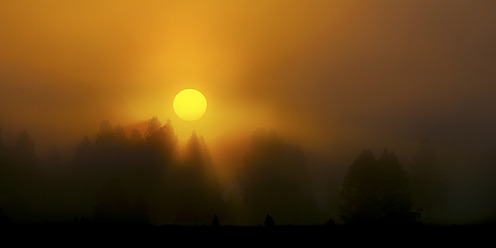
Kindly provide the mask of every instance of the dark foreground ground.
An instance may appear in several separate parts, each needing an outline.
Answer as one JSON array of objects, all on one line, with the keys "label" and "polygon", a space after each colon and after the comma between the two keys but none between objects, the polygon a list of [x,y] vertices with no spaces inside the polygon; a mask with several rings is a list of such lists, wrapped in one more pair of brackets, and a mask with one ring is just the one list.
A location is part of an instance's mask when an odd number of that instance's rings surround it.
[{"label": "dark foreground ground", "polygon": [[496,243],[496,224],[461,226],[428,226],[424,225],[410,226],[379,226],[355,227],[342,225],[330,226],[275,226],[271,227],[257,226],[240,227],[236,226],[171,226],[99,225],[39,224],[37,225],[15,225],[3,226],[0,232],[0,242],[10,243],[11,245],[3,247],[15,247],[25,244],[53,245],[62,246],[77,246],[81,245],[90,246],[109,245],[114,246],[119,245],[147,247],[152,246],[160,247],[192,244],[199,244],[208,247],[220,245],[263,246],[292,247],[296,245],[306,247],[311,247],[347,245],[359,245],[378,244],[384,246],[401,246],[438,244],[447,247],[453,245],[467,245],[471,247],[492,246]]}]

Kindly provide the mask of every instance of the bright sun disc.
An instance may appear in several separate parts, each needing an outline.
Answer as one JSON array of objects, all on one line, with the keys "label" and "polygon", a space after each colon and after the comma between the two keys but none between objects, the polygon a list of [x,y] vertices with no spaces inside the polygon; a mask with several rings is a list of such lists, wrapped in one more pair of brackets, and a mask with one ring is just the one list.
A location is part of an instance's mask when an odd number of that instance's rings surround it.
[{"label": "bright sun disc", "polygon": [[173,103],[173,107],[175,112],[180,118],[184,120],[191,121],[199,119],[205,112],[207,108],[207,103],[206,99],[202,93],[194,89],[186,89],[179,92],[175,97]]}]

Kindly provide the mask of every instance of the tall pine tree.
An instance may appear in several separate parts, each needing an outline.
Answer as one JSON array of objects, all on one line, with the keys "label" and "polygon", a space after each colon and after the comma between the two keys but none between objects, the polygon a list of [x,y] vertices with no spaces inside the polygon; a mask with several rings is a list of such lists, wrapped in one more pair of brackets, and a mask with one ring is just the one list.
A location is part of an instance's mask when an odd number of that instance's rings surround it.
[{"label": "tall pine tree", "polygon": [[344,179],[340,195],[341,201],[339,208],[342,220],[347,224],[399,224],[412,223],[419,217],[417,213],[412,211],[412,204],[408,177],[394,153],[385,151],[377,161],[371,150],[364,150],[355,160],[349,169]]}]

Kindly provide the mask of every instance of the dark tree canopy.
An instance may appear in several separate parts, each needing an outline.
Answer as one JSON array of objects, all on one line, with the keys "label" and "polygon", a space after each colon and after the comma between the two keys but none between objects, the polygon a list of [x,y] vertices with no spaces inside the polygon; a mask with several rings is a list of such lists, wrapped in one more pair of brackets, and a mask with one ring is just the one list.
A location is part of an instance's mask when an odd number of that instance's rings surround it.
[{"label": "dark tree canopy", "polygon": [[304,155],[298,146],[285,143],[274,131],[267,131],[263,129],[257,131],[253,134],[249,148],[245,155],[244,163],[239,175],[243,193],[244,204],[247,210],[250,219],[255,220],[266,213],[270,213],[282,223],[304,224],[315,221],[317,210],[310,186],[310,181],[307,170]]},{"label": "dark tree canopy", "polygon": [[[156,117],[148,122],[147,139],[143,138],[138,130],[132,130],[129,137],[122,126],[118,125],[114,127],[107,121],[102,122],[99,132],[93,142],[86,136],[78,146],[74,157],[76,167],[73,180],[75,191],[80,194],[75,197],[83,202],[90,202],[97,201],[97,206],[93,207],[83,204],[79,207],[84,214],[91,210],[102,222],[114,221],[130,221],[128,217],[113,215],[109,212],[112,208],[133,215],[132,221],[143,220],[149,220],[154,223],[162,223],[172,218],[171,207],[165,207],[171,192],[166,187],[172,188],[176,186],[168,177],[170,168],[175,166],[175,162],[177,139],[169,123],[162,126]],[[113,197],[119,201],[108,202],[94,192],[106,192],[107,198]],[[110,188],[108,181],[112,182],[119,181],[119,190],[105,190]],[[114,206],[121,203],[121,210]]]},{"label": "dark tree canopy", "polygon": [[31,164],[35,162],[36,159],[37,161],[37,156],[35,150],[35,144],[31,137],[25,129],[24,131],[19,134],[15,148],[16,156],[20,161],[18,162],[25,164]]},{"label": "dark tree canopy", "polygon": [[81,142],[80,142],[76,148],[75,154],[74,155],[74,159],[76,163],[84,163],[83,159],[84,160],[85,160],[94,156],[95,148],[88,137],[86,135]]},{"label": "dark tree canopy", "polygon": [[144,142],[143,138],[141,134],[138,129],[134,129],[131,131],[130,140],[131,144],[134,145],[138,145]]},{"label": "dark tree canopy", "polygon": [[163,125],[158,120],[155,116],[149,122],[147,129],[145,133],[145,142],[148,147],[146,148],[149,152],[149,160],[160,161],[160,163],[170,163],[174,160],[178,150],[177,148],[178,144],[177,137],[175,134],[170,121]]},{"label": "dark tree canopy", "polygon": [[344,179],[340,196],[343,203],[339,206],[342,220],[347,224],[392,224],[409,223],[413,222],[418,218],[418,214],[411,210],[412,206],[409,183],[409,179],[406,172],[402,168],[396,156],[391,152],[385,151],[380,158],[376,160],[371,150],[364,150],[355,160]]},{"label": "dark tree canopy", "polygon": [[131,203],[125,189],[120,181],[116,179],[106,181],[100,188],[97,193],[95,198],[96,204],[94,208],[94,221],[102,223],[148,223],[148,218],[147,207],[142,198],[138,198],[134,204]]},{"label": "dark tree canopy", "polygon": [[154,135],[154,134],[162,125],[160,121],[159,121],[157,117],[153,117],[149,122],[147,128],[145,132],[145,138],[149,143]]},{"label": "dark tree canopy", "polygon": [[182,179],[173,185],[174,193],[177,202],[178,214],[176,219],[175,217],[176,224],[184,224],[183,221],[187,224],[208,224],[212,215],[223,212],[223,203],[221,191],[213,165],[205,142],[203,137],[198,137],[194,132],[187,142],[181,162],[175,174]]},{"label": "dark tree canopy", "polygon": [[[240,214],[228,214],[227,206],[205,139],[193,133],[184,147],[180,148],[170,121],[163,125],[154,117],[149,122],[143,137],[137,129],[127,133],[121,125],[114,126],[108,121],[102,122],[99,131],[93,139],[85,137],[76,149],[72,162],[63,158],[56,146],[46,158],[49,166],[43,167],[44,163],[37,160],[34,142],[26,131],[19,134],[17,142],[10,146],[0,145],[0,192],[4,197],[0,199],[0,205],[14,222],[32,220],[34,215],[58,217],[58,206],[68,206],[71,221],[87,218],[100,222],[203,225],[218,225],[218,216],[222,216],[227,223],[234,221],[245,224],[259,224],[262,217],[266,216],[266,226],[273,225],[274,219],[281,225],[290,224],[294,225],[323,223],[325,219],[319,210],[315,201],[307,168],[306,160],[300,147],[286,142],[274,131],[260,129],[253,133],[238,172],[240,194],[231,200],[231,206]],[[395,155],[386,150],[378,160],[367,150],[359,155],[349,169],[339,193],[342,203],[339,208],[342,220],[347,223],[410,223],[418,217],[417,213],[411,211],[412,204],[409,179]],[[415,157],[413,169],[417,178],[427,178],[429,170],[437,161],[431,150],[423,147]]]}]

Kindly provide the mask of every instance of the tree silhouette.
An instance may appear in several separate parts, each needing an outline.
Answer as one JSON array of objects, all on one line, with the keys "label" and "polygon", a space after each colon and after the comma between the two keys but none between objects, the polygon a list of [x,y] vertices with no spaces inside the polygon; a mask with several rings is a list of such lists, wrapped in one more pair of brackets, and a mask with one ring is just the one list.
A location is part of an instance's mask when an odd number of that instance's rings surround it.
[{"label": "tree silhouette", "polygon": [[95,152],[95,148],[87,136],[84,136],[83,140],[79,143],[77,147],[74,155],[74,159],[76,164],[84,164],[89,163],[88,159],[92,158],[93,157]]},{"label": "tree silhouette", "polygon": [[148,141],[146,142],[151,142],[155,133],[162,125],[160,121],[159,121],[157,117],[153,117],[148,123],[148,125],[145,134],[145,139]]},{"label": "tree silhouette", "polygon": [[276,224],[275,223],[272,217],[268,214],[267,214],[264,221],[264,225],[267,227],[272,227]]},{"label": "tree silhouette", "polygon": [[131,207],[126,193],[118,179],[106,181],[99,190],[96,196],[96,204],[94,208],[94,215],[95,221],[102,223],[117,223],[126,222],[130,221],[131,211]]},{"label": "tree silhouette", "polygon": [[161,124],[157,117],[153,117],[149,122],[146,130],[144,139],[147,146],[147,150],[149,151],[149,162],[156,162],[162,165],[165,163],[170,163],[176,158],[177,152],[177,138],[172,127],[169,120],[165,125]]},{"label": "tree silhouette", "polygon": [[3,149],[3,143],[2,132],[2,128],[0,128],[0,151],[4,150]]},{"label": "tree silhouette", "polygon": [[329,177],[329,179],[326,190],[327,195],[325,204],[326,210],[326,214],[329,216],[339,216],[339,211],[338,206],[340,191],[340,186],[338,182],[338,180],[335,174],[334,174]]},{"label": "tree silhouette", "polygon": [[145,132],[144,143],[141,162],[140,169],[138,173],[140,179],[137,181],[142,185],[144,190],[143,195],[144,199],[149,202],[150,218],[154,221],[160,223],[172,219],[174,205],[171,201],[170,197],[175,186],[177,187],[176,182],[180,179],[173,177],[174,166],[177,162],[178,150],[177,137],[169,121],[164,125],[155,117],[149,121],[147,129]]},{"label": "tree silhouette", "polygon": [[[157,118],[153,118],[148,125],[147,136],[148,140],[145,140],[137,130],[132,130],[129,139],[123,127],[119,125],[114,127],[107,121],[102,122],[98,133],[93,144],[86,136],[77,148],[74,158],[77,169],[74,174],[74,185],[79,193],[78,199],[81,199],[82,208],[87,209],[88,198],[95,199],[101,199],[93,193],[101,190],[110,181],[116,180],[123,182],[120,187],[126,194],[126,200],[131,209],[130,213],[136,221],[140,219],[144,222],[151,221],[155,223],[162,223],[165,213],[164,202],[168,196],[165,183],[168,179],[166,169],[170,167],[176,153],[176,139],[172,129],[169,124],[162,126]],[[96,212],[101,213],[107,204],[93,207]],[[81,210],[80,215],[88,215],[86,211]],[[131,203],[136,202],[136,207]]]},{"label": "tree silhouette", "polygon": [[112,127],[111,123],[107,120],[108,121],[103,121],[100,125],[100,129],[95,141],[95,146],[99,148],[100,149],[108,149],[116,145],[115,139],[116,135],[115,129]]},{"label": "tree silhouette", "polygon": [[37,156],[35,150],[35,144],[31,137],[25,129],[24,131],[19,134],[15,148],[16,155],[15,153],[15,155],[18,162],[19,163],[28,166],[26,165],[33,164],[37,160]]},{"label": "tree silhouette", "polygon": [[97,169],[100,165],[97,156],[96,148],[86,135],[77,146],[72,159],[72,166],[68,167],[69,170],[66,175],[67,181],[67,186],[71,192],[66,192],[64,198],[71,200],[74,207],[75,215],[84,215],[89,216],[93,211],[94,194],[102,182]]},{"label": "tree silhouette", "polygon": [[7,156],[6,151],[3,144],[2,135],[2,130],[0,127],[0,177],[1,179],[1,175],[4,174],[7,166]]},{"label": "tree silhouette", "polygon": [[36,211],[40,212],[42,200],[43,200],[44,180],[46,178],[40,176],[40,169],[38,165],[39,160],[35,150],[35,144],[28,132],[25,130],[18,135],[15,145],[8,149],[8,154],[6,157],[6,170],[3,176],[2,183],[5,190],[5,194],[9,200],[5,206],[13,221],[26,221],[32,218]]},{"label": "tree silhouette", "polygon": [[141,134],[138,129],[133,129],[131,132],[130,139],[129,139],[131,144],[136,146],[144,142],[144,140]]},{"label": "tree silhouette", "polygon": [[268,212],[272,213],[278,216],[279,222],[287,224],[306,224],[311,223],[317,219],[316,215],[317,211],[316,207],[310,186],[310,182],[303,154],[298,146],[285,143],[274,131],[268,131],[261,129],[253,134],[249,148],[244,157],[244,163],[239,173],[239,177],[243,195],[244,205],[248,212],[248,217],[252,220],[256,220],[256,216],[260,216]]},{"label": "tree silhouette", "polygon": [[54,145],[55,146],[52,146],[50,153],[47,160],[48,164],[53,168],[57,168],[61,166],[62,160],[62,156],[58,146]]},{"label": "tree silhouette", "polygon": [[142,197],[138,196],[134,204],[131,203],[129,192],[118,179],[111,179],[106,181],[98,191],[96,197],[96,204],[94,207],[94,217],[96,222],[101,223],[109,223],[144,224],[149,223],[148,208]]},{"label": "tree silhouette", "polygon": [[364,150],[355,160],[344,179],[340,196],[342,200],[340,207],[341,217],[346,224],[396,224],[411,223],[418,218],[418,214],[410,210],[412,205],[408,177],[406,173],[402,168],[396,156],[392,153],[385,151],[377,161],[370,150]]},{"label": "tree silhouette", "polygon": [[326,226],[331,227],[335,226],[335,222],[334,219],[330,218],[330,220],[329,218],[326,224]]},{"label": "tree silhouette", "polygon": [[194,219],[200,223],[185,223],[188,224],[208,224],[209,217],[216,213],[223,213],[223,201],[221,195],[221,191],[209,153],[203,137],[198,137],[194,132],[188,141],[184,150],[184,155],[178,169],[177,174],[182,180],[172,187],[176,189],[174,193],[178,202],[178,215],[189,216],[190,221]]},{"label": "tree silhouette", "polygon": [[214,215],[213,220],[212,218],[212,223],[211,223],[213,227],[218,227],[219,225],[219,219],[217,215]]},{"label": "tree silhouette", "polygon": [[[1,194],[5,195],[8,191],[8,189],[12,187],[11,182],[10,183],[8,179],[12,177],[10,165],[8,162],[7,154],[4,147],[2,137],[2,130],[0,127],[0,194]],[[3,208],[0,207],[0,226],[4,226],[5,225],[9,222],[7,217],[5,216],[3,212]],[[9,203],[2,199],[0,201],[0,206],[4,206]]]}]

